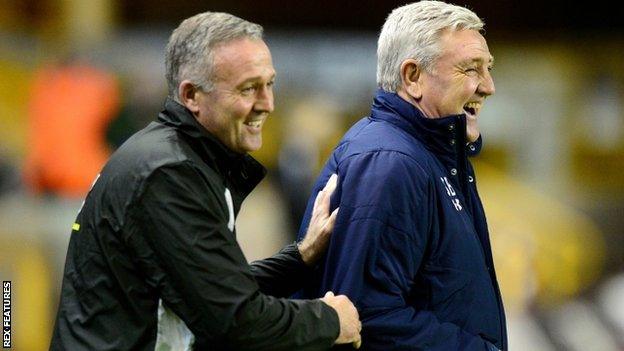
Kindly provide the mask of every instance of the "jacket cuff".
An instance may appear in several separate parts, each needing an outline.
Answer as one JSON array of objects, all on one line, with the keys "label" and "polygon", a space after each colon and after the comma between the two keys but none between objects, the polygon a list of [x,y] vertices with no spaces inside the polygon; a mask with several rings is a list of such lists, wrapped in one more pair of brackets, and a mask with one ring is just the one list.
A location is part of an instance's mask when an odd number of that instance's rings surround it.
[{"label": "jacket cuff", "polygon": [[285,246],[280,252],[288,255],[295,259],[297,263],[299,269],[306,272],[312,272],[313,270],[313,266],[311,267],[309,266],[304,262],[298,247],[298,242],[296,241],[292,243]]}]

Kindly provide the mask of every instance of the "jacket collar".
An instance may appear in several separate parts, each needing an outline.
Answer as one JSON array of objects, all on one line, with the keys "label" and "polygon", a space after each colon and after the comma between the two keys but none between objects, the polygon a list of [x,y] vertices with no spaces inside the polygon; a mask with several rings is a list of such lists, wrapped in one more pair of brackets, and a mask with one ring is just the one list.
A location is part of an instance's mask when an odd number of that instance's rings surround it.
[{"label": "jacket collar", "polygon": [[172,99],[168,97],[165,102],[164,110],[158,115],[158,121],[166,125],[174,128],[180,132],[190,137],[191,144],[206,162],[214,164],[223,177],[235,183],[247,195],[263,179],[266,174],[266,169],[258,162],[254,158],[247,154],[239,154],[232,151],[211,134],[201,125],[187,108]]},{"label": "jacket collar", "polygon": [[406,101],[397,94],[378,89],[374,100],[371,115],[372,120],[385,120],[407,131],[423,143],[433,153],[443,156],[449,156],[464,152],[458,148],[463,145],[467,156],[475,156],[480,152],[482,141],[481,137],[473,143],[466,143],[466,116],[461,114],[432,119],[425,116],[418,108]]}]

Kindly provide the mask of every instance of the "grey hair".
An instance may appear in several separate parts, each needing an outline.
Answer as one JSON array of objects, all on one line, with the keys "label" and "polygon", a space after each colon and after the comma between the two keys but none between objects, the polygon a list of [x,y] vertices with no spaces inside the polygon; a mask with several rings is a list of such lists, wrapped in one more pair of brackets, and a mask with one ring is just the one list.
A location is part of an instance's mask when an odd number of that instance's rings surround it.
[{"label": "grey hair", "polygon": [[262,40],[263,36],[263,29],[260,25],[252,23],[227,13],[211,12],[205,12],[186,19],[174,30],[169,39],[166,49],[165,65],[169,96],[178,102],[178,86],[186,78],[205,91],[210,91],[213,87],[212,75],[213,71],[214,49],[220,45],[236,39],[246,38]]},{"label": "grey hair", "polygon": [[396,92],[402,82],[400,71],[401,64],[407,59],[414,59],[423,70],[432,72],[435,61],[441,53],[439,45],[439,39],[443,31],[448,28],[455,31],[464,30],[473,30],[482,31],[484,23],[475,13],[468,9],[463,7],[438,1],[421,1],[394,9],[387,18],[381,31],[378,41],[377,60],[377,83],[379,87],[388,92]]}]

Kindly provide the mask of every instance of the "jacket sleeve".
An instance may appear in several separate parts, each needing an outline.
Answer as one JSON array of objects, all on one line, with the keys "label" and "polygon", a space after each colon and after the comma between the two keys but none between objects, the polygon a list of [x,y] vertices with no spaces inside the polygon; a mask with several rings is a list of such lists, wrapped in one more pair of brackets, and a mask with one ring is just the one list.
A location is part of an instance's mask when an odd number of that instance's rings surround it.
[{"label": "jacket sleeve", "polygon": [[415,307],[411,294],[430,239],[435,189],[431,178],[414,160],[403,154],[387,151],[378,151],[351,157],[338,166],[340,183],[338,187],[340,210],[332,237],[321,282],[320,291],[332,290],[336,293],[348,295],[355,303],[363,323],[362,338],[364,348],[374,350],[488,350],[486,341],[461,329],[458,325],[438,320],[434,314],[426,310]]},{"label": "jacket sleeve", "polygon": [[269,258],[252,262],[250,266],[251,270],[263,293],[273,296],[282,297],[286,297],[291,295],[301,288],[312,273],[312,269],[307,266],[303,261],[296,244],[289,244],[283,248],[280,252]]},{"label": "jacket sleeve", "polygon": [[209,181],[190,164],[182,162],[157,169],[149,178],[137,201],[132,205],[125,226],[125,239],[148,280],[159,293],[164,303],[183,320],[197,338],[238,350],[263,350],[322,349],[330,347],[338,336],[339,323],[336,311],[319,300],[297,301],[272,297],[261,293],[257,283],[232,232],[228,228],[228,213],[222,196]]}]

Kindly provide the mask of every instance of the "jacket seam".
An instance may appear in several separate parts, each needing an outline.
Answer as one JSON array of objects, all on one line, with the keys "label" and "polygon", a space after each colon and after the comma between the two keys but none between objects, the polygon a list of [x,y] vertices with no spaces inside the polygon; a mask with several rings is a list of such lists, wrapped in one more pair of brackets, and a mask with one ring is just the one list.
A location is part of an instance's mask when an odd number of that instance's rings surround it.
[{"label": "jacket seam", "polygon": [[368,150],[351,154],[351,155],[347,156],[338,163],[337,162],[337,167],[341,167],[345,162],[357,156],[372,154],[377,153],[395,153],[407,157],[422,173],[422,175],[426,176],[429,181],[430,175],[425,172],[424,168],[417,159],[416,159],[411,155],[403,151],[397,150],[379,148],[372,150]]}]

